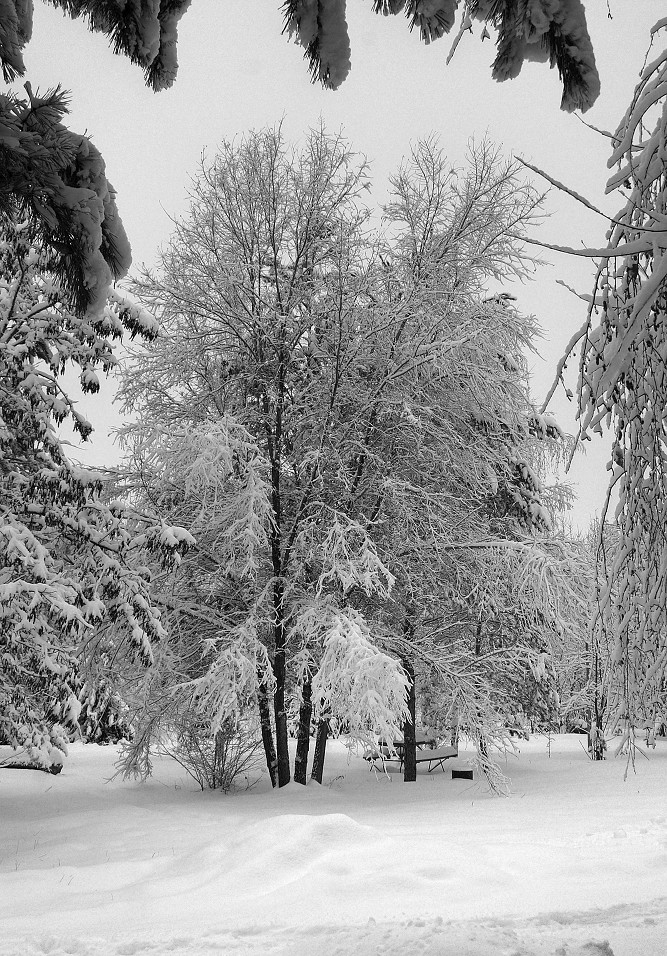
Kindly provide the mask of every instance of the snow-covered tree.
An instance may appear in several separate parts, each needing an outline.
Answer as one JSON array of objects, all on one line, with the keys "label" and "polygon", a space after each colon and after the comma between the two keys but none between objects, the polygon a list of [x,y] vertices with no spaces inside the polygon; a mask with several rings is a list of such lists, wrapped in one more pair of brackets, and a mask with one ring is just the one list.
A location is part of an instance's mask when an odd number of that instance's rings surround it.
[{"label": "snow-covered tree", "polygon": [[[67,96],[58,88],[41,96],[33,94],[27,83],[27,100],[12,94],[0,94],[0,213],[13,217],[30,218],[42,244],[54,252],[50,267],[75,310],[99,314],[105,308],[107,292],[113,281],[125,275],[131,262],[130,248],[116,206],[114,189],[106,178],[105,164],[99,152],[88,137],[72,133],[61,121],[67,110]],[[30,4],[20,4],[23,13],[32,8]],[[3,16],[9,3],[0,12],[0,25]],[[7,38],[0,27],[0,37]]]},{"label": "snow-covered tree", "polygon": [[[588,303],[587,319],[575,334],[559,367],[555,387],[563,378],[566,361],[579,345],[578,397],[581,440],[610,427],[613,435],[609,488],[603,510],[601,529],[609,519],[618,527],[619,538],[611,552],[604,537],[599,539],[605,577],[600,591],[597,623],[603,643],[610,639],[615,646],[607,676],[609,728],[622,727],[628,739],[665,707],[667,668],[667,449],[665,428],[667,420],[667,336],[664,329],[667,312],[667,234],[664,221],[667,192],[664,157],[667,146],[667,53],[661,52],[645,66],[628,109],[611,139],[612,151],[608,165],[615,170],[607,185],[607,192],[620,191],[624,201],[610,222],[606,245],[596,249],[562,250],[598,259],[593,295],[582,296]],[[653,39],[667,26],[663,19],[652,30]],[[609,511],[618,495],[613,516]]]},{"label": "snow-covered tree", "polygon": [[[563,84],[562,109],[570,110],[590,108],[599,92],[599,81],[581,0],[463,0],[372,0],[375,12],[388,16],[404,13],[412,30],[417,28],[421,39],[427,44],[452,31],[461,5],[459,35],[472,30],[473,20],[484,24],[482,37],[488,36],[488,25],[496,31],[498,52],[493,65],[493,77],[500,81],[517,76],[525,60],[547,61],[558,68]],[[150,4],[140,0],[49,0],[72,17],[84,17],[92,29],[109,35],[116,52],[123,53],[144,70],[146,81],[155,91],[169,87],[176,78],[178,23],[192,0],[156,0]],[[331,88],[339,87],[350,70],[350,53],[345,0],[284,0],[284,31],[304,47],[312,78]],[[6,80],[24,74],[22,51],[32,32],[32,4],[22,0],[4,0],[0,15],[0,61]]]},{"label": "snow-covered tree", "polygon": [[[403,657],[412,660],[421,691],[435,678],[442,684],[440,720],[450,722],[462,701],[469,717],[461,722],[476,735],[484,751],[492,727],[501,724],[512,703],[506,690],[512,681],[517,688],[539,646],[538,629],[520,628],[510,610],[517,594],[509,595],[518,571],[510,563],[500,572],[497,554],[519,555],[534,545],[530,535],[550,528],[549,497],[538,474],[550,455],[558,453],[563,435],[552,417],[537,414],[530,404],[525,355],[536,332],[534,321],[520,315],[507,295],[484,296],[485,284],[528,270],[531,264],[514,237],[513,221],[523,224],[537,213],[538,198],[487,143],[472,147],[468,175],[453,172],[434,142],[421,143],[393,181],[394,195],[386,211],[394,241],[393,262],[403,279],[396,285],[400,296],[410,287],[427,308],[424,330],[433,335],[436,316],[462,316],[468,306],[471,334],[463,334],[452,348],[440,375],[428,368],[415,387],[415,430],[430,437],[434,434],[433,419],[448,426],[433,448],[438,455],[435,468],[428,472],[423,447],[395,463],[399,474],[413,464],[410,484],[418,488],[412,503],[415,512],[403,534],[404,577],[410,597]],[[505,633],[488,642],[502,603],[507,605]],[[444,494],[446,509],[439,513],[426,489]],[[432,417],[427,426],[422,414],[430,409]]]},{"label": "snow-covered tree", "polygon": [[[147,497],[158,507],[181,513],[197,536],[199,568],[187,584],[221,612],[216,616],[215,659],[210,672],[224,676],[226,656],[243,635],[245,656],[257,655],[253,668],[269,768],[281,785],[290,779],[287,739],[288,643],[306,644],[301,634],[315,592],[322,610],[352,587],[387,590],[390,582],[363,525],[347,514],[345,473],[336,481],[338,437],[346,455],[359,445],[359,425],[349,381],[368,374],[369,344],[347,339],[363,311],[369,308],[365,227],[369,216],[358,200],[366,180],[364,164],[356,161],[341,137],[328,138],[322,130],[313,132],[304,151],[291,154],[278,130],[253,134],[237,144],[227,144],[193,184],[191,209],[163,254],[161,275],[145,274],[133,290],[160,319],[165,332],[137,358],[122,390],[127,404],[140,414],[140,424],[128,435]],[[258,648],[268,648],[272,667],[267,670]],[[173,457],[164,430],[182,450]],[[272,742],[268,697],[277,734]]]},{"label": "snow-covered tree", "polygon": [[115,363],[111,342],[127,331],[147,336],[155,335],[155,324],[147,314],[116,297],[109,308],[93,316],[72,310],[52,252],[42,246],[31,219],[20,221],[3,212],[0,227],[0,596],[0,736],[4,742],[26,750],[31,761],[48,767],[62,759],[68,729],[75,730],[80,708],[76,693],[76,672],[105,645],[105,622],[115,623],[114,655],[132,654],[147,663],[152,659],[151,643],[163,634],[162,622],[150,603],[148,570],[132,556],[140,548],[153,552],[167,565],[175,563],[191,538],[185,531],[149,520],[117,501],[104,501],[101,476],[69,463],[56,429],[66,419],[84,439],[93,429],[63,388],[63,372],[75,368],[85,394],[99,390],[99,370],[106,371]]},{"label": "snow-covered tree", "polygon": [[209,714],[211,730],[251,695],[260,711],[268,768],[282,786],[290,777],[287,747],[288,699],[291,689],[301,716],[295,776],[304,782],[311,714],[324,729],[341,721],[359,738],[399,731],[407,713],[399,688],[408,689],[422,623],[445,605],[444,583],[463,587],[478,569],[477,550],[502,543],[516,528],[538,527],[547,520],[536,474],[529,469],[537,434],[554,429],[550,419],[537,416],[528,398],[524,352],[534,333],[533,321],[520,316],[507,298],[483,296],[484,281],[515,275],[530,267],[516,237],[536,213],[539,198],[487,143],[473,148],[467,166],[454,173],[433,141],[419,145],[411,161],[422,177],[405,166],[394,180],[394,197],[385,211],[386,233],[374,236],[362,199],[367,173],[341,138],[315,130],[301,151],[288,149],[279,130],[268,130],[224,146],[192,183],[192,205],[161,256],[160,271],[139,276],[132,291],[161,322],[161,335],[134,356],[124,375],[123,398],[138,420],[125,431],[132,495],[171,521],[188,526],[197,540],[169,589],[157,595],[201,650],[189,683],[193,706]]}]

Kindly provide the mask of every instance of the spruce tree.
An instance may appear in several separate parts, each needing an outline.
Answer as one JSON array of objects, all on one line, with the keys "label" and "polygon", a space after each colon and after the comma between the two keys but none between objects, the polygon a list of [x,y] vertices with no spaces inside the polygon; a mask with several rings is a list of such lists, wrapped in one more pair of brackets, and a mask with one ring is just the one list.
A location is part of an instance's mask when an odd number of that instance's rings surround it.
[{"label": "spruce tree", "polygon": [[152,658],[152,643],[164,635],[163,626],[149,599],[149,575],[142,554],[151,550],[164,565],[175,564],[191,539],[185,532],[151,520],[117,500],[109,501],[103,493],[103,476],[69,462],[57,429],[66,420],[83,439],[93,428],[64,389],[64,371],[75,368],[84,394],[99,390],[99,371],[108,371],[116,363],[111,344],[125,332],[154,337],[157,328],[146,314],[119,298],[94,318],[73,308],[53,253],[42,245],[35,222],[4,211],[0,216],[0,659],[0,739],[25,753],[28,761],[47,767],[61,764],[68,734],[76,730],[79,713],[77,674],[107,646],[107,624],[115,623],[113,658],[129,656],[148,664]]}]

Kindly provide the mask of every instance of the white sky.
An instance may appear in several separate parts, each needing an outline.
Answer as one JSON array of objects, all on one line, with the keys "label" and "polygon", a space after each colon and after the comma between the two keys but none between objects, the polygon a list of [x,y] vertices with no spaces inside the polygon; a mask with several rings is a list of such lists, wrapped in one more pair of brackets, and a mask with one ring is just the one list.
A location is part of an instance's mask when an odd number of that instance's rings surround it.
[{"label": "white sky", "polygon": [[[507,151],[524,157],[613,214],[621,202],[604,198],[608,142],[559,109],[561,90],[557,72],[542,64],[526,64],[518,79],[498,85],[489,76],[495,50],[492,41],[480,42],[480,25],[463,39],[449,68],[445,64],[451,37],[425,47],[402,16],[385,18],[373,14],[371,0],[347,0],[353,72],[339,91],[331,92],[310,83],[302,49],[281,36],[280,0],[194,0],[179,28],[179,74],[174,88],[156,95],[144,87],[141,70],[111,52],[106,39],[44,4],[36,4],[33,37],[26,51],[27,78],[37,90],[60,84],[73,93],[69,128],[90,134],[106,160],[108,177],[118,192],[119,209],[132,244],[135,264],[152,262],[157,246],[170,236],[170,217],[184,212],[188,177],[195,172],[202,150],[213,151],[221,139],[283,120],[287,138],[297,139],[322,117],[331,131],[343,127],[354,148],[370,159],[376,198],[382,199],[387,180],[413,141],[435,132],[453,163],[463,159],[467,139],[486,134]],[[629,103],[648,44],[650,26],[665,12],[662,0],[609,0],[611,20],[604,0],[588,0],[585,4],[602,83],[602,95],[585,120],[603,129],[615,129]],[[559,277],[582,292],[590,292],[592,265],[585,260],[549,254],[552,265],[540,269],[536,281],[512,290],[522,311],[535,314],[546,335],[539,348],[544,360],[534,359],[532,389],[537,403],[543,399],[564,346],[585,317],[585,305],[555,283]],[[544,241],[575,246],[603,246],[605,222],[572,200],[552,193],[547,206],[553,215],[535,236]],[[585,527],[602,500],[606,483],[602,445],[576,459],[569,476],[580,498],[571,515],[574,526]],[[97,430],[83,457],[96,464],[110,463],[113,455],[106,433],[118,420],[110,406],[111,386],[107,385],[93,403],[86,397],[84,409]],[[574,409],[563,399],[551,404],[566,431],[575,432]]]}]

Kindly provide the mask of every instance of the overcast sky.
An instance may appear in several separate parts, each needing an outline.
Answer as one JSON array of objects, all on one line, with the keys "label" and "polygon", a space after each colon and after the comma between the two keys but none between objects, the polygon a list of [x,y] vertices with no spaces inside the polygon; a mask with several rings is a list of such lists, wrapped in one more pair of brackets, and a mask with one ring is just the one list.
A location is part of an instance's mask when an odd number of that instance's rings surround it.
[{"label": "overcast sky", "polygon": [[[608,143],[573,116],[559,112],[561,89],[557,72],[544,64],[526,64],[519,78],[499,85],[490,79],[493,41],[480,42],[480,26],[464,37],[449,67],[445,64],[451,37],[425,47],[402,16],[385,18],[373,14],[371,0],[347,0],[353,72],[337,92],[311,85],[302,49],[283,37],[280,0],[195,0],[179,26],[179,74],[173,89],[155,95],[144,87],[141,70],[110,50],[106,39],[40,2],[36,4],[33,38],[26,50],[27,79],[40,90],[60,84],[73,94],[69,128],[90,134],[106,160],[108,177],[118,192],[118,206],[132,245],[135,264],[152,263],[157,246],[170,235],[170,218],[185,211],[188,176],[194,173],[203,150],[211,153],[222,139],[283,120],[287,138],[297,140],[322,117],[329,130],[343,128],[354,149],[368,156],[375,185],[374,196],[382,202],[388,178],[414,141],[436,132],[452,163],[463,159],[468,139],[486,134],[509,154],[521,155],[613,214],[622,203],[604,196]],[[609,0],[610,20],[605,0],[589,0],[585,4],[602,84],[601,97],[584,119],[603,129],[615,129],[629,103],[648,46],[650,26],[665,12],[663,0]],[[560,278],[583,293],[591,290],[592,265],[584,260],[549,254],[550,265],[540,269],[534,282],[508,290],[517,295],[520,310],[535,314],[546,335],[539,348],[544,360],[533,359],[532,391],[538,405],[543,399],[564,346],[585,318],[585,305],[555,283]],[[573,246],[604,245],[605,222],[570,199],[552,193],[546,207],[553,214],[535,236],[541,240]],[[573,525],[583,527],[600,505],[606,483],[603,446],[577,458],[569,476],[580,498],[572,514]],[[85,398],[86,413],[97,429],[84,458],[97,464],[110,463],[109,428],[117,421],[110,409],[110,385],[93,405]],[[551,405],[565,430],[576,433],[573,407],[561,398]]]}]

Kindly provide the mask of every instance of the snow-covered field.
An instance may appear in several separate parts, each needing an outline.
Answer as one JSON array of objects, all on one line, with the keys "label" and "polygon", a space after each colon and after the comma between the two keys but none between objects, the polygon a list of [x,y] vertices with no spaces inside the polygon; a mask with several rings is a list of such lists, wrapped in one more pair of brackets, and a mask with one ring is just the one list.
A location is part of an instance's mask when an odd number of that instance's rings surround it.
[{"label": "snow-covered field", "polygon": [[110,779],[116,749],[77,745],[59,777],[30,771],[0,770],[0,952],[1,956],[172,954],[322,954],[384,954],[453,956],[662,956],[667,952],[667,741],[661,740],[623,781],[624,759],[590,763],[578,736],[552,737],[550,757],[544,736],[521,743],[521,756],[507,759],[513,795],[505,799],[491,796],[478,781],[453,780],[450,770],[428,774],[422,766],[417,784],[405,785],[398,773],[375,775],[360,757],[349,758],[343,743],[330,743],[324,784],[270,791],[264,779],[252,790],[231,795],[199,792],[175,763],[158,760],[154,777],[145,784]]}]

